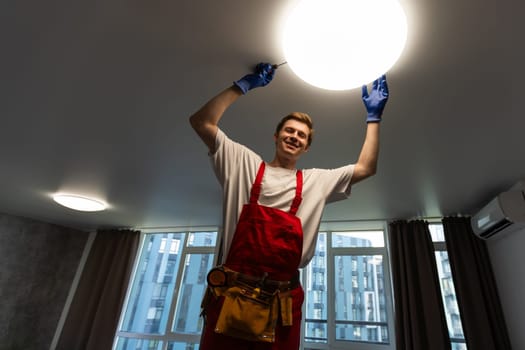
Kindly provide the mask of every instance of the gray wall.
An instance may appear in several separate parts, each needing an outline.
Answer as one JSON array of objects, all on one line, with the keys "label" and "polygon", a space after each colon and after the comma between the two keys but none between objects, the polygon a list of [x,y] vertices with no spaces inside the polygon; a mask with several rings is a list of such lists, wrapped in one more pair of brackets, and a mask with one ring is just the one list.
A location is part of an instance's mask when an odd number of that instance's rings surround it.
[{"label": "gray wall", "polygon": [[22,218],[0,214],[0,349],[18,350],[48,349],[54,334],[89,233]]},{"label": "gray wall", "polygon": [[504,313],[513,349],[517,350],[521,349],[525,349],[525,311],[525,304],[524,300],[525,292],[525,228],[521,231],[492,238],[487,241],[488,248]]}]

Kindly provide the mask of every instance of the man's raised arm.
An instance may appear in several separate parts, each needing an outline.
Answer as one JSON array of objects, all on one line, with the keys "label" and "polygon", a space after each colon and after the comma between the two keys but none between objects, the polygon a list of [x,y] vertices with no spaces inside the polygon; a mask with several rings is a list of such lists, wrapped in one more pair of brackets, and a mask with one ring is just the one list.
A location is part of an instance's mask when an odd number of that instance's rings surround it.
[{"label": "man's raised arm", "polygon": [[254,72],[245,76],[237,81],[230,87],[224,90],[210,100],[195,113],[190,118],[190,124],[209,149],[210,153],[215,153],[215,139],[219,122],[227,108],[233,104],[242,94],[246,94],[251,89],[267,85],[272,80],[275,73],[275,67],[267,63],[259,63],[256,67]]},{"label": "man's raised arm", "polygon": [[373,175],[376,173],[379,150],[379,126],[384,108],[388,99],[389,93],[385,75],[383,75],[373,82],[373,86],[369,95],[365,84],[362,88],[362,97],[367,113],[367,129],[364,143],[357,161],[354,168],[354,172],[351,181],[351,185]]}]

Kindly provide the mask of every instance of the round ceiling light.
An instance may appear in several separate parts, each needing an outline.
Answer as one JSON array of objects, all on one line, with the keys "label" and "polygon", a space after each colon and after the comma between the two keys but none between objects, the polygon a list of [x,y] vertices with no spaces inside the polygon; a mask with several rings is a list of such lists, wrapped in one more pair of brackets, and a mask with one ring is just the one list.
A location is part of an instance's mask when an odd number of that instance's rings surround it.
[{"label": "round ceiling light", "polygon": [[53,196],[54,201],[61,205],[75,210],[88,212],[101,211],[106,209],[107,205],[101,201],[81,196],[76,195],[64,194],[57,194]]},{"label": "round ceiling light", "polygon": [[345,90],[359,87],[372,81],[388,71],[400,57],[407,39],[407,20],[404,12],[397,0],[301,0],[289,15],[284,25],[282,40],[285,58],[293,72],[306,82],[317,87],[332,90]]}]

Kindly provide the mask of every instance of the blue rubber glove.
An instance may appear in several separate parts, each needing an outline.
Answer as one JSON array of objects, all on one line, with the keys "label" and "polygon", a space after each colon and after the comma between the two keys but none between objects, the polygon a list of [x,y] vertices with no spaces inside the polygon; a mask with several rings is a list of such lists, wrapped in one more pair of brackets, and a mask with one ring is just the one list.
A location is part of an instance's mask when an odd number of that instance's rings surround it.
[{"label": "blue rubber glove", "polygon": [[367,86],[363,84],[362,91],[362,98],[367,111],[367,116],[366,123],[379,123],[385,106],[387,102],[389,94],[388,89],[386,78],[386,75],[382,75],[381,77],[377,79],[373,82],[373,86],[370,94],[368,93]]},{"label": "blue rubber glove", "polygon": [[235,85],[240,88],[240,89],[244,95],[250,90],[254,88],[265,86],[270,83],[273,78],[276,69],[271,64],[267,63],[259,63],[256,67],[254,73],[249,74],[245,76],[239,80],[234,82],[234,86]]}]

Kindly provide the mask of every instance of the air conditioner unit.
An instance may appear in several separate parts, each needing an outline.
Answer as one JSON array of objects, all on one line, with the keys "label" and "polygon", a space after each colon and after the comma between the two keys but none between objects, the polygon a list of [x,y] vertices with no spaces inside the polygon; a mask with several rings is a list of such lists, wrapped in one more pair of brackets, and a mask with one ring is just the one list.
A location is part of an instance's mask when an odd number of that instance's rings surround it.
[{"label": "air conditioner unit", "polygon": [[498,235],[505,234],[525,229],[525,192],[521,190],[511,190],[502,193],[492,200],[475,215],[471,217],[471,225],[475,234],[481,238],[486,239]]}]

